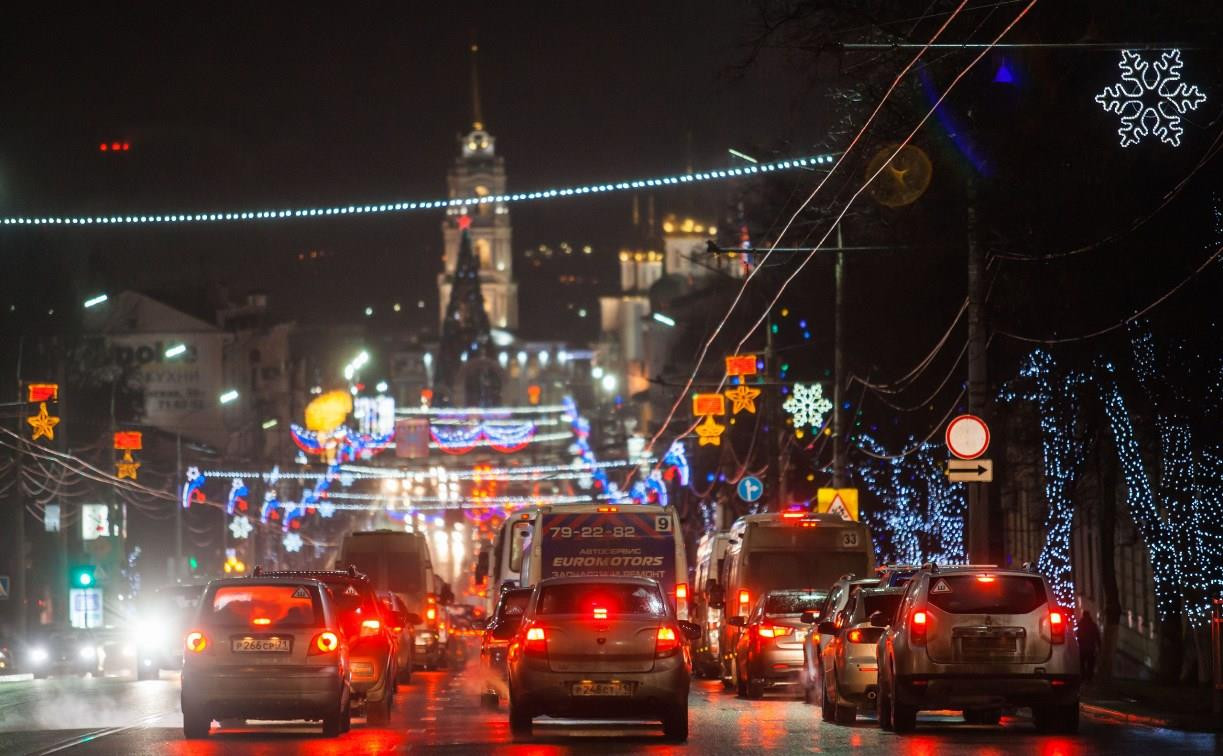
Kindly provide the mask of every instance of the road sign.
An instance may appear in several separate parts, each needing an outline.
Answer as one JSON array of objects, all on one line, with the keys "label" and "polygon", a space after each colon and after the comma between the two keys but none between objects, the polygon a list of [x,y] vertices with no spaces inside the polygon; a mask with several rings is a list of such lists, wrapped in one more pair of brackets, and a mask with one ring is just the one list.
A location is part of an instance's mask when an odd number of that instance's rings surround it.
[{"label": "road sign", "polygon": [[992,459],[976,459],[974,460],[948,460],[946,471],[949,482],[993,482],[993,470]]},{"label": "road sign", "polygon": [[858,490],[854,488],[819,488],[817,494],[817,513],[823,513],[836,514],[847,520],[857,521],[859,512],[858,503]]},{"label": "road sign", "polygon": [[976,459],[984,454],[989,447],[990,435],[988,427],[982,419],[974,415],[964,414],[952,419],[946,429],[945,438],[946,444],[950,452],[958,458],[966,460]]},{"label": "road sign", "polygon": [[4,600],[8,599],[10,591],[10,579],[8,575],[0,575],[0,600]]},{"label": "road sign", "polygon": [[737,492],[740,499],[749,503],[759,500],[763,493],[764,488],[762,482],[757,478],[753,476],[745,476],[738,481],[737,488]]}]

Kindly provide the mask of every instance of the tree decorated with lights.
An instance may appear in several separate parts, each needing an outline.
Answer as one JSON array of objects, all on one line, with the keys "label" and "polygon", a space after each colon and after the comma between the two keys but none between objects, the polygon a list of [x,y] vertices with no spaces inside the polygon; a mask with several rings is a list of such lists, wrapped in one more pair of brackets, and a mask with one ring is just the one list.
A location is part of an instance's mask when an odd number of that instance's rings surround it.
[{"label": "tree decorated with lights", "polygon": [[468,229],[470,217],[460,216],[461,237],[451,293],[443,322],[434,389],[438,404],[444,406],[452,403],[459,394],[461,379],[467,406],[493,406],[500,403],[501,385],[500,374],[492,360],[491,328],[480,284],[479,258],[474,254]]}]

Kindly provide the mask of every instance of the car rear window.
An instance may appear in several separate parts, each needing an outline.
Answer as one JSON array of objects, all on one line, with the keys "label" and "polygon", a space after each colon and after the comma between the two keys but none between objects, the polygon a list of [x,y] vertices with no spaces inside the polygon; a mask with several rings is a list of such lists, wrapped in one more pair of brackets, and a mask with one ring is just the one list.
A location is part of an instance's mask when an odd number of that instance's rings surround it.
[{"label": "car rear window", "polygon": [[524,613],[531,596],[531,591],[519,591],[505,594],[502,599],[502,604],[499,613],[502,618],[520,616]]},{"label": "car rear window", "polygon": [[1037,577],[996,575],[963,575],[941,576],[936,575],[931,577],[927,594],[929,603],[943,611],[959,614],[986,613],[1003,614],[1026,614],[1046,604],[1048,599],[1043,580]]},{"label": "car rear window", "polygon": [[820,607],[826,596],[826,592],[772,594],[767,597],[764,612],[768,614],[797,614],[807,611],[812,611]]},{"label": "car rear window", "polygon": [[882,612],[884,617],[890,619],[894,617],[903,594],[899,593],[891,594],[863,595],[862,599],[864,603],[862,617],[867,620],[876,611]]},{"label": "car rear window", "polygon": [[333,582],[323,579],[331,594],[332,602],[339,613],[344,614],[359,609],[368,612],[377,609],[374,594],[368,586],[362,586],[346,581],[337,581]]},{"label": "car rear window", "polygon": [[542,589],[537,610],[539,614],[590,614],[596,608],[606,609],[609,617],[620,615],[644,615],[661,617],[666,615],[666,606],[657,587],[628,584],[604,583],[570,583],[548,586]]},{"label": "car rear window", "polygon": [[[265,624],[272,627],[308,627],[318,624],[319,607],[315,591],[306,586],[296,585],[245,585],[241,586],[224,586],[217,588],[210,605],[211,620],[216,624],[248,627],[252,625]],[[255,622],[266,619],[267,623]]]}]

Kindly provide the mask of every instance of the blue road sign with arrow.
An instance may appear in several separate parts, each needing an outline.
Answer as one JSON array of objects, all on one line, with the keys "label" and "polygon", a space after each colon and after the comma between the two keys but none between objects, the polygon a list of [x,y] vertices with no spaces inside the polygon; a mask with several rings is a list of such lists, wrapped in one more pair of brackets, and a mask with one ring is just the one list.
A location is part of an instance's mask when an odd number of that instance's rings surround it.
[{"label": "blue road sign with arrow", "polygon": [[749,503],[754,502],[760,499],[763,493],[764,488],[762,482],[757,477],[751,476],[745,476],[738,481],[737,488],[737,492],[740,499]]}]

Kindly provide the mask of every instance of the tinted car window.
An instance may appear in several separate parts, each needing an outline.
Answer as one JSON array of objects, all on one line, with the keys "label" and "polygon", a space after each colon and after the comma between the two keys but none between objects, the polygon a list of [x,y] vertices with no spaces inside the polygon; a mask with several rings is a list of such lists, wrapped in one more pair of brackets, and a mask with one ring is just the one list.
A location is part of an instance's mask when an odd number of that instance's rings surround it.
[{"label": "tinted car window", "polygon": [[[209,607],[209,619],[215,624],[247,627],[264,624],[275,627],[309,627],[318,624],[319,607],[313,591],[306,586],[286,585],[250,585],[246,586],[224,586],[217,588]],[[269,620],[265,624],[255,620]]]},{"label": "tinted car window", "polygon": [[345,614],[360,609],[367,613],[376,610],[376,603],[371,589],[346,582],[331,582],[324,580],[331,594],[332,603],[340,614]]},{"label": "tinted car window", "polygon": [[882,612],[884,616],[890,619],[895,616],[897,608],[903,595],[896,592],[896,594],[872,595],[864,595],[862,598],[864,603],[862,615],[863,619],[868,619],[876,611]]},{"label": "tinted car window", "polygon": [[531,596],[531,591],[524,591],[520,592],[511,592],[503,596],[498,614],[501,618],[514,617],[519,617],[524,613]]},{"label": "tinted car window", "polygon": [[976,575],[961,575],[943,576],[933,575],[930,580],[927,599],[930,604],[946,612],[962,614],[974,613],[1024,614],[1043,606],[1048,600],[1042,579],[1037,577],[1015,576],[988,576],[988,580]]},{"label": "tinted car window", "polygon": [[824,592],[770,594],[766,600],[765,614],[797,614],[807,611],[812,611],[820,607],[825,597]]},{"label": "tinted car window", "polygon": [[583,614],[592,613],[595,608],[605,608],[610,616],[630,614],[635,615],[666,616],[666,608],[659,590],[655,587],[626,584],[592,583],[574,583],[549,586],[541,590],[538,609],[539,614],[555,614],[570,613]]}]

